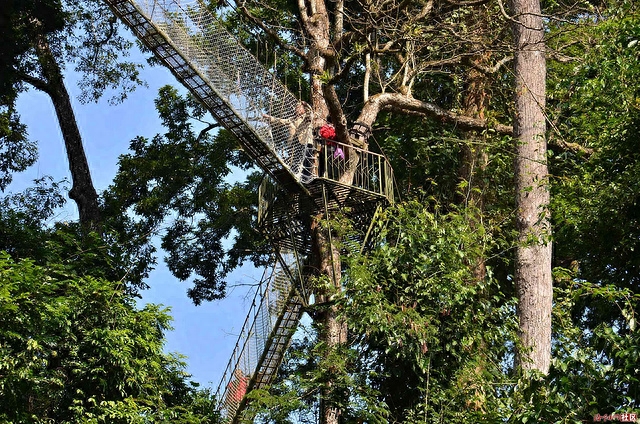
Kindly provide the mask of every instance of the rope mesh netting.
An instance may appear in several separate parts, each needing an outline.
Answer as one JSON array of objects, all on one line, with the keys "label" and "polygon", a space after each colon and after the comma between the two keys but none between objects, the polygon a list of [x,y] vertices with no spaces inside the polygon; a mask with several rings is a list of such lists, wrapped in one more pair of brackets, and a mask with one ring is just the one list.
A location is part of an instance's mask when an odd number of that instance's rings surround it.
[{"label": "rope mesh netting", "polygon": [[252,303],[234,349],[215,394],[219,409],[225,422],[231,422],[239,411],[244,396],[249,388],[258,389],[270,384],[281,362],[300,317],[301,304],[294,290],[294,281],[298,280],[298,263],[296,255],[292,253],[282,253],[271,270],[266,270]]},{"label": "rope mesh netting", "polygon": [[308,183],[313,175],[313,161],[308,159],[313,153],[313,135],[311,125],[311,110],[292,93],[224,28],[219,20],[199,1],[161,0],[129,0],[150,20],[190,63],[191,67],[199,72],[218,96],[230,106],[238,118],[273,151],[278,160],[286,166],[299,182]]}]

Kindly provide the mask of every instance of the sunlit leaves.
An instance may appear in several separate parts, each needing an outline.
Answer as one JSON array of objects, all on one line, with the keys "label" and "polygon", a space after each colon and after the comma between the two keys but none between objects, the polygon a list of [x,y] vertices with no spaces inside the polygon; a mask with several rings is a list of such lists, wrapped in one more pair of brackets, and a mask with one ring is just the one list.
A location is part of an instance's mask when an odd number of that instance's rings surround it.
[{"label": "sunlit leaves", "polygon": [[[196,387],[189,384],[180,357],[163,353],[164,334],[169,328],[170,318],[165,308],[149,304],[138,310],[133,298],[125,293],[121,284],[87,276],[81,277],[60,266],[39,267],[29,260],[13,261],[4,253],[0,253],[0,373],[0,418],[4,422],[106,422],[121,423],[144,422],[214,422],[215,416],[208,394],[198,392]],[[207,412],[196,406],[206,400]]]},{"label": "sunlit leaves", "polygon": [[[379,245],[367,256],[352,261],[347,275],[344,308],[352,334],[362,350],[361,356],[368,370],[377,372],[369,378],[369,384],[378,389],[391,408],[396,420],[414,419],[418,421],[426,415],[436,420],[442,414],[456,420],[456,410],[443,410],[440,401],[457,402],[464,399],[477,405],[476,412],[484,411],[484,419],[489,421],[499,413],[496,405],[498,394],[490,386],[505,379],[502,363],[509,357],[509,341],[515,338],[512,301],[504,297],[489,271],[484,277],[474,271],[491,248],[492,242],[488,232],[471,217],[479,211],[470,209],[441,212],[435,203],[428,204],[437,211],[432,213],[421,202],[411,201],[392,208],[378,224]],[[423,404],[419,401],[424,395],[434,403]],[[404,385],[401,393],[398,385]]]},{"label": "sunlit leaves", "polygon": [[640,16],[637,4],[623,1],[612,4],[608,16],[595,26],[587,26],[582,29],[585,38],[592,41],[581,51],[585,59],[569,68],[562,66],[552,68],[552,75],[560,77],[552,79],[554,101],[559,101],[558,107],[561,137],[568,141],[583,145],[595,150],[590,156],[568,153],[553,156],[552,161],[557,178],[554,182],[554,215],[557,246],[556,256],[565,268],[572,259],[579,268],[580,277],[595,282],[609,283],[624,287],[639,288],[640,268],[637,252],[640,248],[638,241],[640,187],[637,176],[640,169],[640,109],[637,104],[640,93],[637,82],[640,77],[639,50],[629,45],[640,32]]}]

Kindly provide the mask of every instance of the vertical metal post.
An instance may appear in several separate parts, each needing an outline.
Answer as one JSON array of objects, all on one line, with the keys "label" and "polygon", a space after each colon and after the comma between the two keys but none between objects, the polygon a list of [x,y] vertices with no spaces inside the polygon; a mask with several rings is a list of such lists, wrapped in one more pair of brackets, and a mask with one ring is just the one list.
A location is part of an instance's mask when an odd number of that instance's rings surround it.
[{"label": "vertical metal post", "polygon": [[383,190],[383,186],[382,169],[381,156],[378,156],[378,164],[379,184],[379,191],[380,193],[384,193]]}]

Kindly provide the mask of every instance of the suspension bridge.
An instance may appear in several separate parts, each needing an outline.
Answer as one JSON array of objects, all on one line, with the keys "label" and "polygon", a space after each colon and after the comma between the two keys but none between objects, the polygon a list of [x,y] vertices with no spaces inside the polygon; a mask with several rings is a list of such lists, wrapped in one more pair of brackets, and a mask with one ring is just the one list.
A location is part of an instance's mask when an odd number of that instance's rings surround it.
[{"label": "suspension bridge", "polygon": [[[235,135],[244,150],[266,174],[259,192],[258,227],[273,246],[273,266],[265,271],[232,354],[216,392],[219,410],[226,423],[237,422],[247,402],[245,395],[251,390],[263,388],[271,384],[282,361],[310,294],[305,291],[303,266],[311,253],[310,217],[340,211],[353,220],[361,243],[377,206],[393,201],[392,168],[382,155],[348,144],[333,142],[330,150],[312,130],[312,111],[292,93],[262,64],[232,36],[201,1],[163,0],[104,0],[134,34],[208,110],[217,122]],[[368,129],[355,123],[350,134],[358,142],[368,138]],[[334,154],[339,148],[343,155]]]}]

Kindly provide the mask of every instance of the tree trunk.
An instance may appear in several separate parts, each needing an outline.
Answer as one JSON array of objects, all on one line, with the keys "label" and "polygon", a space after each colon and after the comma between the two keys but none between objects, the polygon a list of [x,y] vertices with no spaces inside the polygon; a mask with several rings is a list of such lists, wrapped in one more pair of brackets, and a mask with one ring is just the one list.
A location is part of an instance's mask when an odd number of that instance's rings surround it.
[{"label": "tree trunk", "polygon": [[[319,276],[328,283],[326,287],[317,288],[314,292],[319,312],[316,317],[320,330],[319,339],[325,346],[328,351],[333,351],[346,343],[347,335],[346,322],[339,320],[337,308],[333,302],[333,296],[341,290],[341,261],[339,249],[336,247],[338,240],[332,240],[329,229],[323,228],[322,220],[327,218],[322,215],[312,217],[313,256],[312,261]],[[330,110],[326,95],[334,92],[327,92],[322,80],[316,75],[322,75],[329,66],[324,55],[329,49],[331,38],[329,14],[324,0],[311,0],[299,3],[301,14],[311,41],[308,54],[308,64],[311,78],[311,98],[314,115],[313,128],[323,125]],[[328,370],[326,384],[321,388],[320,411],[320,424],[339,424],[341,410],[333,401],[335,388],[333,381],[334,370]],[[346,122],[334,122],[339,133]]]},{"label": "tree trunk", "polygon": [[[466,207],[474,207],[480,215],[474,213],[469,215],[469,225],[474,231],[482,225],[482,217],[484,213],[485,196],[484,176],[488,162],[488,155],[481,136],[475,131],[467,131],[462,133],[466,141],[461,148],[460,157],[459,180],[466,183],[466,187],[461,191],[459,201]],[[464,97],[462,103],[465,116],[484,119],[489,105],[489,77],[476,69],[472,68],[467,71]],[[456,383],[460,385],[473,385],[475,394],[466,403],[467,407],[476,411],[482,411],[485,406],[484,401],[483,388],[475,384],[475,378],[484,374],[487,367],[480,359],[474,369],[474,376],[470,380],[468,375],[461,376]],[[487,274],[486,258],[484,252],[468,262],[473,278],[470,284],[483,284]],[[472,59],[475,63],[482,64],[490,57],[488,53]],[[485,13],[484,19],[489,19]],[[478,51],[483,46],[477,46]]]},{"label": "tree trunk", "polygon": [[[484,173],[489,160],[485,147],[482,143],[476,142],[479,138],[475,131],[465,131],[464,135],[467,142],[462,145],[460,155],[461,164],[458,172],[460,180],[466,182],[467,186],[460,195],[460,203],[466,206],[473,206],[482,214],[484,210]],[[486,112],[489,102],[489,84],[488,77],[476,69],[472,68],[468,70],[465,94],[462,104],[465,116],[481,119],[485,119]],[[471,266],[475,282],[483,282],[486,276],[486,262],[484,257],[478,257]],[[477,64],[484,65],[490,54],[484,54],[473,59]],[[473,229],[478,226],[477,217],[473,216],[470,223]]]},{"label": "tree trunk", "polygon": [[[469,143],[464,143],[461,148],[460,157],[461,164],[458,172],[460,181],[466,181],[467,186],[460,200],[464,205],[471,205],[483,209],[483,197],[481,192],[483,188],[482,175],[488,161],[487,154],[482,143],[474,142],[479,139],[476,131],[464,131],[465,140]],[[465,87],[465,95],[462,104],[465,116],[474,118],[485,119],[486,112],[489,100],[488,89],[489,83],[486,75],[475,69],[470,69],[467,73],[467,81]],[[482,64],[484,56],[472,60],[479,64]]]},{"label": "tree trunk", "polygon": [[97,229],[100,222],[100,214],[98,202],[98,196],[93,184],[81,136],[73,110],[68,92],[65,86],[60,68],[46,40],[45,35],[41,35],[36,48],[44,80],[41,84],[35,83],[35,87],[47,93],[52,100],[64,141],[72,180],[72,187],[69,193],[69,197],[74,200],[78,208],[80,223],[86,228]]},{"label": "tree trunk", "polygon": [[518,299],[518,309],[520,345],[516,357],[516,365],[523,370],[537,370],[547,374],[550,365],[551,351],[551,318],[552,296],[551,258],[552,250],[549,211],[548,171],[546,158],[545,119],[544,115],[546,72],[544,29],[539,0],[511,0],[514,19],[513,30],[515,45],[515,105],[514,134],[516,141],[515,158],[516,220],[518,235],[518,242],[515,261],[515,282]]},{"label": "tree trunk", "polygon": [[[329,280],[326,287],[316,288],[315,295],[318,312],[315,317],[319,325],[319,338],[325,345],[328,352],[339,348],[347,342],[347,323],[338,318],[338,307],[333,303],[335,295],[341,291],[341,263],[340,250],[336,247],[337,240],[332,240],[328,229],[322,227],[324,216],[315,216],[312,228],[314,265],[323,282]],[[338,424],[340,419],[341,411],[332,400],[336,397],[335,388],[331,379],[339,370],[330,368],[326,370],[327,374],[326,385],[321,388],[320,409],[320,424]]]}]

